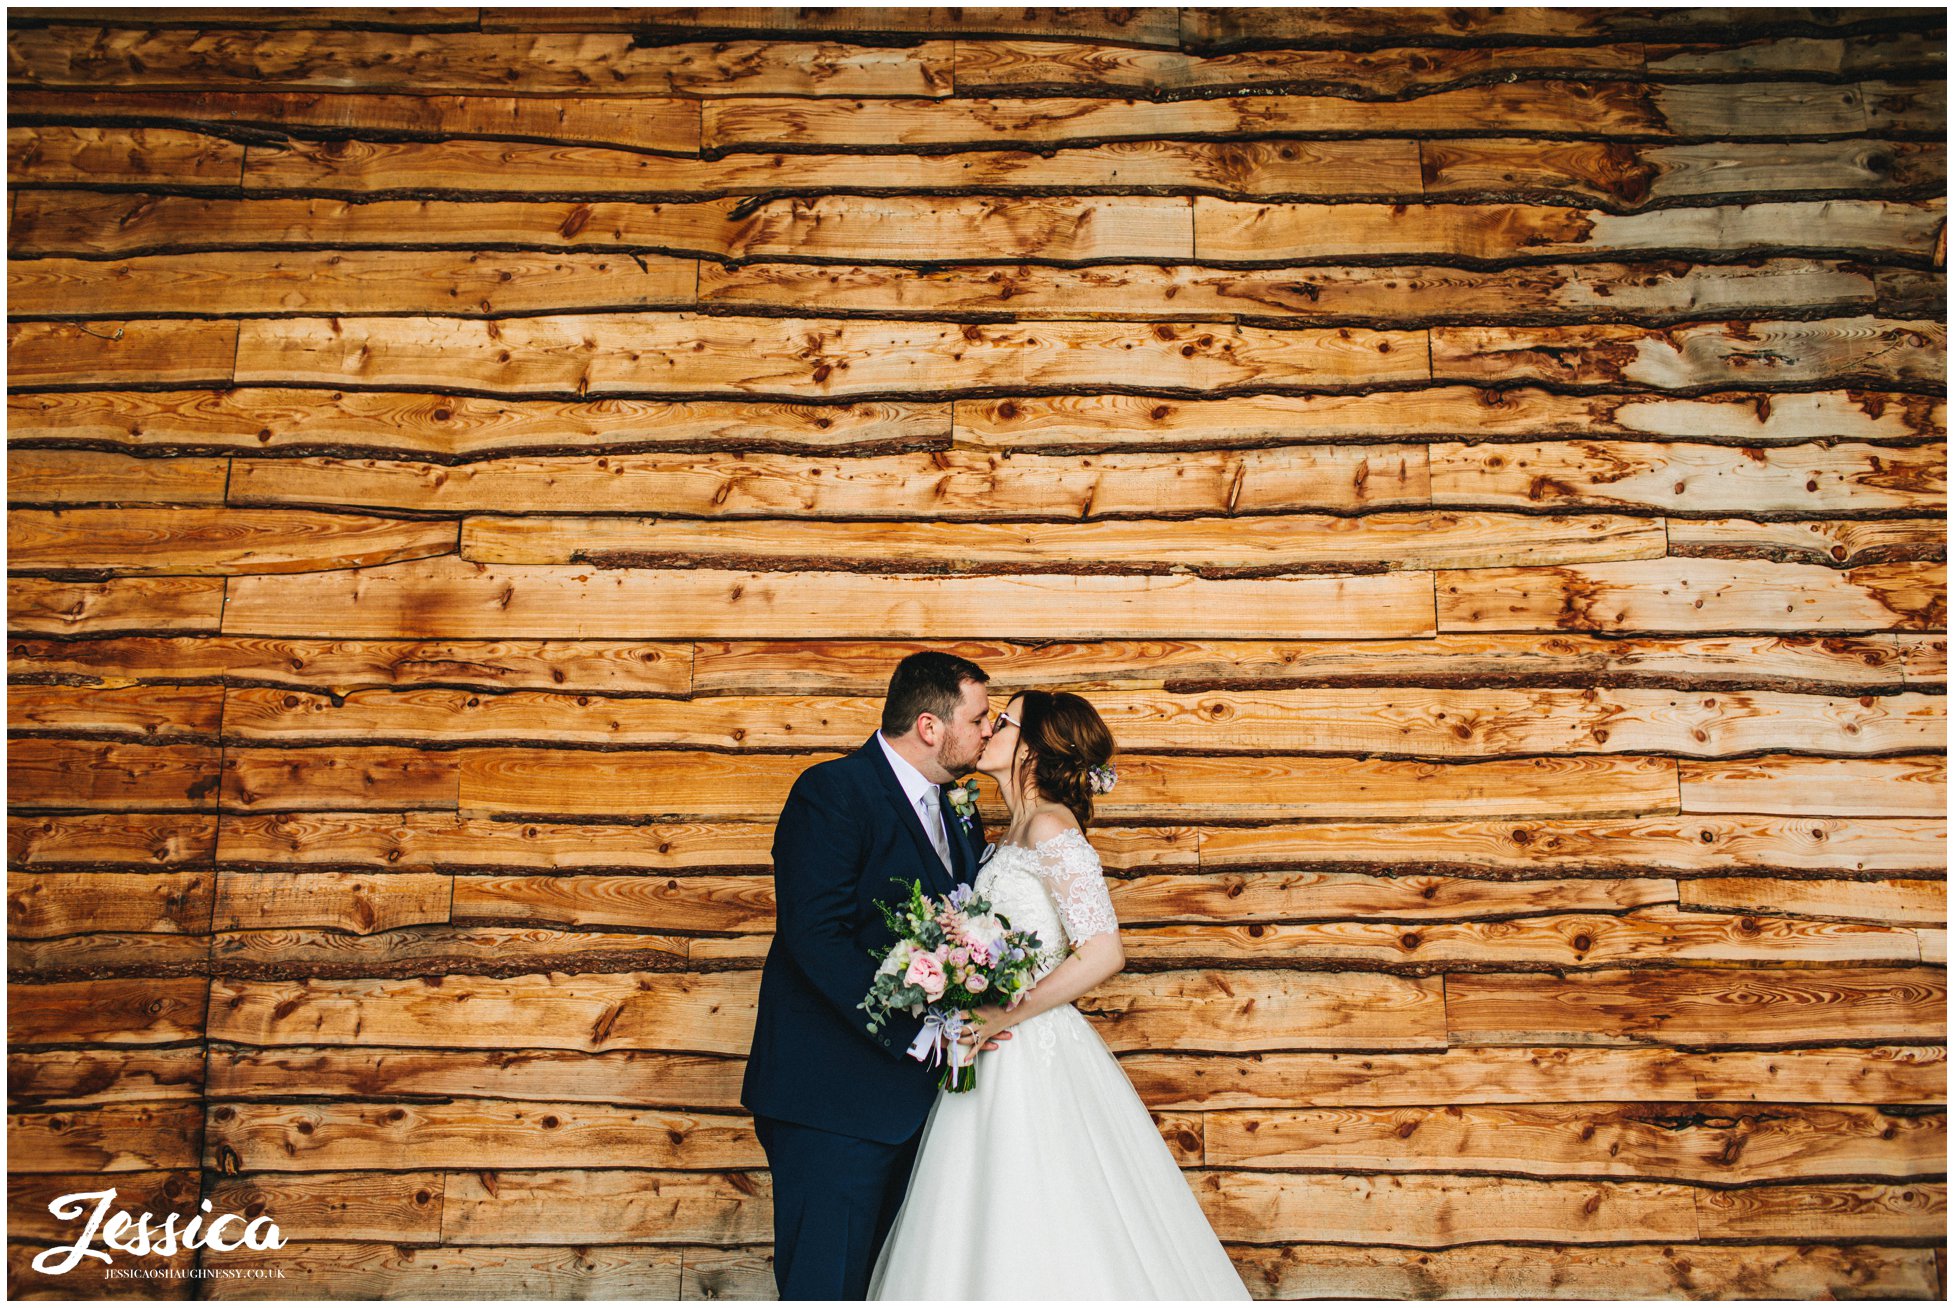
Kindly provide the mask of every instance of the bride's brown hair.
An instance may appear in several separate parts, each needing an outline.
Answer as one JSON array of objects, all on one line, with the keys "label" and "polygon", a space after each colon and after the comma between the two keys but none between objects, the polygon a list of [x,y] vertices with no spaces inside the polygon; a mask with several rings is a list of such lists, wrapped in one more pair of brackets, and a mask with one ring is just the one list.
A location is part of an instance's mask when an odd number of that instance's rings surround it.
[{"label": "bride's brown hair", "polygon": [[1022,787],[1021,771],[1028,765],[1040,797],[1062,804],[1073,813],[1083,828],[1089,825],[1094,807],[1090,772],[1109,763],[1115,751],[1114,739],[1100,715],[1087,700],[1075,694],[1028,689],[1020,692],[1020,740],[1026,751],[1014,767],[1013,780]]}]

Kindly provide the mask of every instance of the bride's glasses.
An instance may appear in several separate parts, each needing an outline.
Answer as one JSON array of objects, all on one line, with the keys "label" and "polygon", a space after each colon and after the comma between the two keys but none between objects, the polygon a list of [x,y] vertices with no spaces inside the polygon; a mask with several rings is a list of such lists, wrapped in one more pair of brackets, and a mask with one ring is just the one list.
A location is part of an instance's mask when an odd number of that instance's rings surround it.
[{"label": "bride's glasses", "polygon": [[1015,719],[1010,716],[1008,712],[1000,711],[991,723],[993,735],[1007,725],[1021,728],[1021,724]]}]

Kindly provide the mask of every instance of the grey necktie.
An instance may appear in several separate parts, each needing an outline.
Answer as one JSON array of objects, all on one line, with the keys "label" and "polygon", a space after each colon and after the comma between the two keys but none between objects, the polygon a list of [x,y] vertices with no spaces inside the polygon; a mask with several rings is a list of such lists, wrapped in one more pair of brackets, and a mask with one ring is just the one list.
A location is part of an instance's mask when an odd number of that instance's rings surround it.
[{"label": "grey necktie", "polygon": [[923,825],[934,849],[947,871],[952,867],[951,856],[942,818],[940,790],[932,786],[922,794],[923,816]]}]

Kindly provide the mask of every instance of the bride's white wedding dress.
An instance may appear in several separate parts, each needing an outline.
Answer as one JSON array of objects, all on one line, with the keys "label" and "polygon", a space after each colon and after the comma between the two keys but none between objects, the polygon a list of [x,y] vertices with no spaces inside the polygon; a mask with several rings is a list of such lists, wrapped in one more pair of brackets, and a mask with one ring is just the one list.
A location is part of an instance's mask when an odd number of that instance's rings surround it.
[{"label": "bride's white wedding dress", "polygon": [[[1063,1299],[1169,1299],[1246,1300],[1248,1294],[1135,1090],[1091,1025],[1068,1002],[1018,1024],[996,1050],[980,1055],[975,1090],[938,1095],[924,1130],[906,1198],[877,1262],[868,1297],[904,1300]],[[1097,855],[1081,832],[1069,830],[1034,847],[999,845],[976,877],[976,887],[1015,928],[1035,931],[1046,948],[1037,976],[1057,965],[1077,942],[1118,928]]]}]

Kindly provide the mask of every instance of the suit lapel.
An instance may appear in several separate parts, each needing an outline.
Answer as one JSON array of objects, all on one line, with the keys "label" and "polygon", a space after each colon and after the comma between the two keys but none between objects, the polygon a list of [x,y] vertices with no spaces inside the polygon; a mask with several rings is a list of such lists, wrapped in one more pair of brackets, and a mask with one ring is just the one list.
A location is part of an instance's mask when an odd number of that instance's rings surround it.
[{"label": "suit lapel", "polygon": [[886,798],[896,811],[917,849],[925,887],[931,894],[940,895],[948,892],[954,885],[923,828],[920,816],[899,783],[877,739],[872,735],[863,748],[871,757],[871,764],[882,784]]}]

